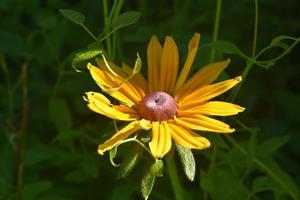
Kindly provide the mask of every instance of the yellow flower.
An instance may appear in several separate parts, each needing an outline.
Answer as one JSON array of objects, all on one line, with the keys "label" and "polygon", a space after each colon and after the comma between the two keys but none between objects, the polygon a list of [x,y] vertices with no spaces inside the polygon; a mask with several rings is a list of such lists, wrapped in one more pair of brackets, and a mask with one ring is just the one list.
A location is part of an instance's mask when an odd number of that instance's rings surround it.
[{"label": "yellow flower", "polygon": [[[149,43],[147,51],[148,71],[148,81],[139,73],[135,75],[129,80],[125,80],[132,72],[131,68],[124,64],[121,68],[112,63],[97,59],[98,67],[88,64],[88,68],[93,78],[102,90],[122,103],[119,105],[114,105],[102,94],[95,92],[87,92],[85,100],[88,102],[88,107],[95,112],[117,120],[129,121],[130,123],[119,131],[111,138],[98,146],[98,153],[102,155],[106,151],[110,150],[115,146],[119,144],[125,139],[131,136],[138,130],[143,129],[151,130],[152,136],[151,142],[149,142],[150,151],[155,158],[161,158],[168,153],[172,145],[172,139],[180,146],[190,149],[204,149],[209,147],[210,143],[206,138],[195,133],[193,130],[222,133],[231,133],[235,131],[228,124],[212,118],[209,116],[224,116],[235,115],[245,109],[235,104],[219,101],[210,101],[215,97],[227,91],[241,81],[241,76],[222,82],[211,84],[226,67],[230,61],[229,59],[224,61],[207,65],[194,74],[190,80],[186,80],[188,76],[199,45],[200,36],[197,32],[190,41],[188,47],[188,54],[183,67],[177,79],[179,60],[178,49],[172,37],[166,36],[163,47],[155,36],[152,37]],[[114,73],[107,69],[106,65],[113,69]]]}]

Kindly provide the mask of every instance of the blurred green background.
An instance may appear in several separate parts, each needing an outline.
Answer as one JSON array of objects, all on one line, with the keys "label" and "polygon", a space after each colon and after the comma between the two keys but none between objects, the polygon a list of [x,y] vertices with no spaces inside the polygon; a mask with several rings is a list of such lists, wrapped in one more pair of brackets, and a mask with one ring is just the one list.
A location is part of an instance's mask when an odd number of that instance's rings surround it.
[{"label": "blurred green background", "polygon": [[[111,200],[142,199],[140,192],[140,181],[143,174],[144,162],[140,162],[129,176],[121,180],[116,179],[118,169],[112,166],[107,155],[102,157],[97,154],[97,145],[111,136],[114,132],[112,121],[88,110],[82,97],[86,91],[100,91],[87,72],[76,73],[71,64],[73,53],[88,46],[93,40],[84,30],[61,15],[58,10],[64,8],[74,9],[84,14],[86,18],[85,24],[96,36],[104,31],[103,14],[103,2],[91,0],[82,1],[42,0],[0,0],[0,96],[0,199],[6,200],[15,199],[17,184],[23,182],[20,193],[21,199],[27,200],[106,199]],[[254,64],[245,80],[235,102],[246,107],[246,111],[236,118],[226,120],[239,131],[231,137],[234,141],[212,134],[208,135],[214,146],[206,151],[194,151],[197,167],[195,182],[188,181],[183,172],[180,161],[175,157],[177,167],[182,187],[184,199],[214,199],[218,200],[253,199],[298,199],[300,180],[300,135],[299,131],[300,115],[300,83],[299,79],[300,73],[299,61],[300,47],[297,46],[284,57],[267,69]],[[134,10],[140,12],[141,16],[137,23],[119,30],[116,34],[116,49],[114,61],[119,64],[124,61],[133,67],[137,50],[143,59],[143,73],[146,68],[146,48],[151,35],[157,35],[162,41],[165,35],[172,35],[179,46],[181,58],[179,62],[184,63],[188,41],[196,31],[201,33],[201,44],[196,61],[193,66],[193,72],[210,62],[211,43],[216,9],[216,1],[171,0],[165,1],[153,0],[127,1],[123,5],[121,12]],[[300,34],[300,1],[296,0],[259,1],[257,52],[268,45],[277,35],[288,35],[298,38]],[[247,55],[251,56],[255,9],[254,0],[225,0],[222,5],[220,26],[218,39],[233,43]],[[231,64],[221,78],[233,77],[242,73],[246,65],[245,59],[235,54],[227,54],[229,50],[225,48],[217,49],[216,60],[231,58]],[[149,199],[175,199],[167,171],[162,178],[158,178]],[[275,48],[263,55],[263,59],[274,58],[282,52],[282,48]],[[124,145],[122,153],[116,158],[116,162],[120,162],[130,145]],[[18,167],[23,163],[23,181],[18,178]],[[284,48],[292,42],[288,41],[280,46]],[[110,9],[114,1],[108,1]]]}]

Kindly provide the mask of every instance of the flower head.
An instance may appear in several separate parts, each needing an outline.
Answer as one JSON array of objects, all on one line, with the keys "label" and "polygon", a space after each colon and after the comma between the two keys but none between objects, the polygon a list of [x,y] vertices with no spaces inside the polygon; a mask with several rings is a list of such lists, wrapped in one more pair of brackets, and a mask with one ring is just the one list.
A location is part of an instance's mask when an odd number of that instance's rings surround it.
[{"label": "flower head", "polygon": [[[177,46],[172,38],[167,35],[163,47],[155,36],[152,37],[149,43],[147,51],[148,71],[148,81],[139,73],[135,74],[131,79],[127,80],[127,77],[132,73],[132,69],[125,64],[121,67],[104,60],[97,60],[98,68],[88,63],[88,68],[93,78],[103,91],[122,103],[119,105],[113,105],[103,94],[95,92],[87,92],[85,99],[88,103],[88,107],[95,112],[117,120],[127,121],[131,122],[119,131],[111,138],[98,146],[98,153],[101,154],[119,144],[125,139],[131,136],[138,130],[143,129],[151,130],[151,142],[149,142],[150,151],[155,158],[161,158],[168,153],[172,145],[172,139],[180,146],[190,149],[204,149],[210,147],[210,142],[204,137],[197,134],[193,130],[222,133],[231,133],[235,131],[228,124],[212,118],[209,116],[224,116],[235,115],[245,109],[235,104],[219,101],[210,101],[215,97],[227,91],[241,81],[241,76],[218,83],[213,83],[221,72],[226,68],[230,61],[228,60],[207,65],[194,74],[191,79],[187,80],[188,75],[197,52],[200,36],[197,32],[190,41],[188,47],[188,54],[182,69],[178,77],[179,59]],[[107,64],[116,73],[107,70]]]}]

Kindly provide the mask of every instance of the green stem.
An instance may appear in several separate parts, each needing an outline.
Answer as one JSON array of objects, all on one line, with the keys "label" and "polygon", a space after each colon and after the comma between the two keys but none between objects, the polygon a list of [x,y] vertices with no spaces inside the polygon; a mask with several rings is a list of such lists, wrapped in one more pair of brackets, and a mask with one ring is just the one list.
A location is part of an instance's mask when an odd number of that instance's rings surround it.
[{"label": "green stem", "polygon": [[170,156],[165,159],[166,161],[168,171],[171,182],[171,183],[175,197],[176,200],[183,200],[185,199],[183,193],[183,189],[180,183],[180,181],[178,175],[178,174],[174,160],[174,158]]},{"label": "green stem", "polygon": [[7,66],[4,55],[1,54],[0,57],[0,61],[2,70],[5,78],[6,84],[7,93],[8,109],[8,120],[10,123],[13,119],[13,93],[11,81],[9,71],[7,67]]},{"label": "green stem", "polygon": [[258,0],[255,0],[255,21],[254,25],[253,40],[252,52],[251,57],[253,58],[255,57],[256,49],[257,41],[258,25]]},{"label": "green stem", "polygon": [[[219,32],[219,29],[221,16],[222,0],[217,0],[216,11],[215,19],[214,24],[213,34],[212,39],[212,43],[216,41],[217,41]],[[214,49],[212,49],[211,52],[210,59],[210,63],[212,63],[215,59],[215,53],[216,53]]]},{"label": "green stem", "polygon": [[[105,34],[109,33],[110,27],[110,23],[108,11],[108,5],[107,0],[103,0],[103,4],[104,20],[104,27],[105,25],[104,32]],[[111,39],[109,35],[108,37],[107,35],[106,40],[107,51],[109,59],[111,59],[111,53],[112,55],[111,48]]]},{"label": "green stem", "polygon": [[81,24],[81,25],[88,34],[96,41],[97,41],[97,37],[83,24]]},{"label": "green stem", "polygon": [[[115,10],[113,9],[112,8],[113,16],[112,23],[115,24],[117,19],[120,14],[122,6],[123,6],[124,0],[119,0],[118,2]],[[115,32],[112,36],[112,59],[114,60],[116,56],[116,44],[117,36],[117,32]]]},{"label": "green stem", "polygon": [[[258,0],[255,0],[255,19],[254,26],[253,39],[252,50],[251,59],[254,60],[255,60],[256,55],[255,57],[257,43],[258,25],[259,10],[258,9]],[[254,63],[252,62],[254,61],[248,61],[246,66],[243,72],[242,73],[243,80],[232,92],[229,97],[229,101],[232,102],[236,99],[237,95],[239,92],[248,74]]]},{"label": "green stem", "polygon": [[16,188],[16,200],[20,200],[21,198],[22,187],[23,183],[24,165],[24,160],[25,142],[25,138],[28,122],[29,105],[28,92],[27,71],[27,63],[24,63],[22,67],[22,72],[21,77],[22,75],[22,89],[23,103],[23,107],[21,121],[20,128],[17,134],[17,160],[18,158],[17,165]]}]

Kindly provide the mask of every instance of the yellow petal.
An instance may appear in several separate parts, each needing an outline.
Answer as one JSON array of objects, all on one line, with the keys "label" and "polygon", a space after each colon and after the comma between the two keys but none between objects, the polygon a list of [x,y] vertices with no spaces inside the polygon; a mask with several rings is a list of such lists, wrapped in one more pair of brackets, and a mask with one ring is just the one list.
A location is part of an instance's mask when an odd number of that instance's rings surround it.
[{"label": "yellow petal", "polygon": [[230,59],[227,59],[227,60],[220,62],[210,64],[202,68],[189,80],[179,88],[177,93],[176,94],[176,99],[180,99],[188,94],[193,92],[194,91],[198,88],[211,84],[228,65],[230,63]]},{"label": "yellow petal", "polygon": [[173,124],[174,123],[170,123],[168,124],[171,130],[171,133],[172,137],[176,143],[183,147],[190,149],[204,149],[210,147],[210,143],[208,139],[197,134],[191,130],[184,128],[179,125]]},{"label": "yellow petal", "polygon": [[174,118],[176,122],[180,125],[184,126],[184,127],[196,130],[213,132],[222,133],[230,133],[234,132],[234,129],[230,128],[231,127],[227,124],[218,120],[213,119],[202,115],[192,115],[194,116],[184,117],[176,117]]},{"label": "yellow petal", "polygon": [[171,134],[170,129],[167,124],[167,122],[163,122],[161,123],[157,122],[153,122],[152,125],[152,139],[149,145],[151,152],[155,158],[161,158],[166,154],[168,153],[171,147]]},{"label": "yellow petal", "polygon": [[195,33],[193,37],[190,41],[189,43],[188,54],[183,68],[176,83],[175,90],[174,92],[176,93],[176,92],[179,88],[186,80],[190,71],[192,65],[195,58],[197,52],[200,39],[200,35],[199,33]]},{"label": "yellow petal", "polygon": [[173,92],[175,86],[177,75],[179,60],[178,50],[177,46],[172,37],[167,36],[165,40],[164,45],[162,51],[161,63],[159,85],[159,90],[165,92],[169,93],[169,94]]},{"label": "yellow petal", "polygon": [[140,129],[140,127],[138,121],[133,121],[115,134],[113,135],[114,136],[102,144],[101,143],[98,147],[98,153],[101,155],[103,155],[105,151],[111,150],[114,146],[119,145],[123,140],[127,138],[133,133]]},{"label": "yellow petal", "polygon": [[[136,89],[140,94],[141,96],[145,96],[145,94],[148,94],[148,84],[147,82],[141,73],[138,73],[134,75],[129,81]],[[123,64],[122,67],[123,71],[129,76],[132,74],[133,69],[128,66],[129,65]]]},{"label": "yellow petal", "polygon": [[87,91],[85,100],[88,102],[88,107],[95,112],[106,116],[110,118],[119,120],[130,121],[137,119],[138,117],[137,112],[132,109],[126,106],[111,106],[110,101],[103,95],[99,93],[93,92],[88,92]]},{"label": "yellow petal", "polygon": [[195,91],[180,99],[181,100],[177,99],[179,106],[185,109],[188,107],[192,107],[198,105],[203,102],[207,101],[227,91],[233,87],[237,84],[242,80],[242,76],[238,76],[238,77],[221,82],[214,84],[205,86],[195,90]]},{"label": "yellow petal", "polygon": [[235,115],[245,110],[245,108],[238,106],[238,105],[226,102],[216,101],[208,101],[210,102],[201,103],[197,106],[186,109],[179,108],[177,115],[178,116],[187,116],[197,114],[209,115],[220,116],[226,116]]},{"label": "yellow petal", "polygon": [[[114,74],[116,74],[116,76],[120,76],[120,77],[124,78],[126,77],[126,73],[118,66],[112,62],[108,61],[105,61],[108,63],[106,64],[103,59],[97,58],[96,57],[96,61],[100,69],[106,72],[106,73],[110,73],[111,75],[111,72],[108,68],[108,67],[112,69],[111,70],[113,70]],[[109,66],[106,65],[108,64]]]},{"label": "yellow petal", "polygon": [[148,45],[147,52],[148,72],[149,90],[150,92],[157,91],[158,89],[158,82],[160,74],[159,75],[160,65],[161,61],[162,47],[156,36],[152,36],[152,37]]},{"label": "yellow petal", "polygon": [[128,105],[133,105],[138,103],[142,98],[143,97],[139,94],[131,83],[125,81],[121,76],[117,77],[112,74],[108,72],[106,72],[94,66],[89,63],[88,65],[88,69],[89,69],[92,76],[96,83],[100,86],[102,90],[118,100]]}]

